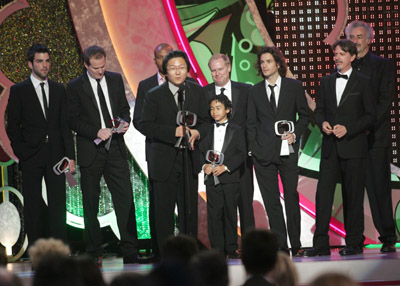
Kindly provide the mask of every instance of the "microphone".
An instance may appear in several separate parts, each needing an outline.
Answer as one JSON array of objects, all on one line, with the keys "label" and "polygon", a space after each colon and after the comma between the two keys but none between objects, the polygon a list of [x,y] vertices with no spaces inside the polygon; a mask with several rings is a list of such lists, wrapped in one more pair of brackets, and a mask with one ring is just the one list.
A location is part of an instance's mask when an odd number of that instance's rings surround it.
[{"label": "microphone", "polygon": [[179,110],[182,110],[183,108],[183,104],[185,99],[184,98],[184,94],[186,87],[184,83],[183,83],[179,85],[178,96]]}]

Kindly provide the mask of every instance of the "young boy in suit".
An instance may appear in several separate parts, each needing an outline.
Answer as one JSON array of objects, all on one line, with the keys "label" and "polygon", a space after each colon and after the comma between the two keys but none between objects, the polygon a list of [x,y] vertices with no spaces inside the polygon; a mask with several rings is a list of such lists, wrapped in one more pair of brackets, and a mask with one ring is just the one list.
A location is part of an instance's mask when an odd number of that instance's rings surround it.
[{"label": "young boy in suit", "polygon": [[[243,171],[244,163],[246,156],[246,150],[245,135],[240,126],[228,121],[231,115],[232,105],[231,101],[224,95],[212,96],[209,101],[210,107],[210,114],[215,122],[210,128],[210,130],[200,143],[200,148],[202,152],[202,157],[204,162],[203,169],[206,175],[205,179],[207,199],[208,230],[211,247],[225,254],[230,258],[239,258],[237,239],[237,209],[240,190],[240,176]],[[208,150],[218,151],[224,154],[224,160],[221,165],[213,166],[210,162],[205,162],[206,156]],[[217,177],[220,182],[216,182],[213,177]]]}]

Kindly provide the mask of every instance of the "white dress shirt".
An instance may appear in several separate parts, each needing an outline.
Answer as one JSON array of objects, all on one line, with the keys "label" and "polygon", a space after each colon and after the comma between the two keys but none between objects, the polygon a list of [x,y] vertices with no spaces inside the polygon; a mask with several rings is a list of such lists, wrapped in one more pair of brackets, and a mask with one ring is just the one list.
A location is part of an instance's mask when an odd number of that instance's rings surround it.
[{"label": "white dress shirt", "polygon": [[43,82],[45,83],[44,86],[44,88],[46,96],[48,108],[49,108],[50,104],[49,97],[49,85],[47,79],[45,81],[41,81],[35,77],[34,77],[32,73],[30,77],[31,80],[37,95],[39,101],[42,108],[43,113],[45,118],[46,118],[45,110],[44,105],[43,99],[41,85],[39,85]]},{"label": "white dress shirt", "polygon": [[348,77],[348,79],[347,80],[343,78],[337,78],[336,81],[336,92],[337,106],[339,106],[340,102],[341,99],[347,83],[352,71],[352,68],[350,68],[347,72],[343,73],[337,72],[340,74],[347,75]]},{"label": "white dress shirt", "polygon": [[[92,89],[94,93],[98,108],[101,120],[102,129],[107,127],[106,126],[103,116],[99,98],[97,91],[97,80],[91,77],[89,73],[87,73]],[[111,107],[110,101],[107,84],[106,80],[104,75],[100,81],[100,85],[102,89],[105,99],[107,107],[108,110],[112,120],[113,119],[114,119]]]},{"label": "white dress shirt", "polygon": [[271,89],[269,86],[269,85],[273,86],[276,85],[274,88],[275,97],[276,107],[277,108],[278,108],[279,98],[281,86],[282,79],[279,75],[278,78],[274,84],[269,83],[267,79],[266,78],[265,83],[268,99],[270,102],[271,93]]},{"label": "white dress shirt", "polygon": [[229,79],[228,83],[223,86],[216,86],[215,84],[215,94],[218,95],[221,93],[221,89],[224,88],[224,96],[225,94],[232,103],[232,93],[231,82]]}]

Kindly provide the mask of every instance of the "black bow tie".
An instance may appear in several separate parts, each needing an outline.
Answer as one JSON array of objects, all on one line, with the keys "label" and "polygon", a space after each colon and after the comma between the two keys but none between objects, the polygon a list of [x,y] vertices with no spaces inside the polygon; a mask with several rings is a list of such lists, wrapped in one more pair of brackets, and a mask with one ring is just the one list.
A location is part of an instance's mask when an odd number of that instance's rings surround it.
[{"label": "black bow tie", "polygon": [[342,78],[346,80],[348,80],[348,75],[337,73],[337,78]]},{"label": "black bow tie", "polygon": [[215,124],[217,128],[221,126],[224,126],[229,122],[227,121],[223,123],[220,123],[216,122]]}]

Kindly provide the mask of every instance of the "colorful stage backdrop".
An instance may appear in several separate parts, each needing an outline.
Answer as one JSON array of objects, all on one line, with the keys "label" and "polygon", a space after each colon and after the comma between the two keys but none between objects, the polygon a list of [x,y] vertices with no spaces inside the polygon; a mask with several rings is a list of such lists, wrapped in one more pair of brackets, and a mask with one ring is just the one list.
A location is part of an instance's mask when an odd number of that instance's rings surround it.
[{"label": "colorful stage backdrop", "polygon": [[[42,42],[51,48],[52,69],[50,77],[65,84],[83,72],[81,50],[95,43],[106,48],[108,69],[122,73],[124,77],[127,97],[133,108],[138,82],[157,72],[153,60],[153,49],[158,43],[166,42],[188,53],[192,67],[192,75],[202,86],[212,81],[207,62],[213,53],[226,53],[232,60],[232,79],[253,84],[261,80],[254,68],[257,50],[264,45],[276,45],[283,51],[293,76],[302,82],[311,99],[318,93],[319,79],[334,70],[330,46],[336,38],[343,37],[343,29],[350,20],[359,19],[372,23],[376,32],[375,41],[371,48],[374,52],[392,60],[396,69],[397,87],[391,111],[392,133],[392,172],[393,202],[398,234],[400,229],[400,176],[398,146],[400,138],[399,122],[400,66],[399,1],[359,0],[317,0],[313,1],[291,0],[287,1],[219,0],[215,1],[193,0],[117,0],[16,0],[12,1],[0,1],[0,122],[0,158],[2,162],[2,202],[8,200],[15,204],[21,215],[22,204],[21,197],[17,195],[21,185],[18,167],[5,132],[6,117],[5,112],[11,85],[29,76],[25,55],[27,49],[33,42]],[[299,163],[301,170],[299,189],[302,211],[302,242],[305,247],[311,245],[315,210],[314,200],[319,168],[321,133],[312,121],[302,139],[302,147]],[[137,208],[138,228],[140,239],[150,238],[148,222],[147,169],[144,157],[144,138],[132,126],[126,135],[130,154],[131,176]],[[330,238],[332,245],[343,245],[343,219],[340,184],[338,183],[332,215]],[[79,187],[68,189],[68,224],[83,229],[81,194]],[[102,183],[101,204],[98,215],[103,227],[109,225],[118,237],[111,198],[106,185]],[[365,203],[365,234],[368,243],[378,242],[378,235],[374,228],[367,197]],[[255,202],[256,222],[258,227],[268,227],[268,221],[256,183]],[[199,186],[200,224],[200,238],[207,244],[205,220],[205,187]],[[25,240],[23,228],[12,253],[16,256]]]}]

